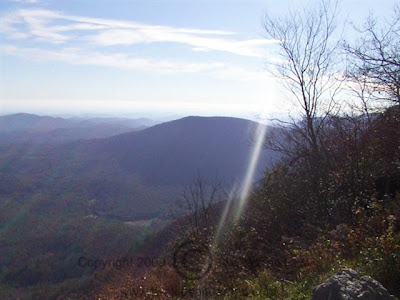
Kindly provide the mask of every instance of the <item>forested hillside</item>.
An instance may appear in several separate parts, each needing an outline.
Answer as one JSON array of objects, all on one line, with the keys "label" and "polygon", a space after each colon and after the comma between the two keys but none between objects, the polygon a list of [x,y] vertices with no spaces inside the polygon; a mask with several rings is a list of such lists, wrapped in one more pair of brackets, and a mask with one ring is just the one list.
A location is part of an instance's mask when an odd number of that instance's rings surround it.
[{"label": "forested hillside", "polygon": [[[118,256],[133,255],[138,251],[147,235],[168,225],[173,215],[185,215],[184,211],[175,211],[184,190],[199,175],[207,186],[218,184],[226,188],[241,181],[254,147],[254,135],[259,124],[244,119],[228,118],[189,117],[161,124],[141,131],[131,132],[102,139],[93,139],[59,143],[48,141],[44,143],[10,141],[2,145],[0,161],[0,219],[3,230],[0,239],[0,250],[2,258],[2,279],[5,295],[9,292],[11,298],[15,297],[14,288],[19,285],[23,298],[32,295],[43,295],[44,290],[50,290],[48,296],[85,286],[90,287],[92,281],[96,282],[94,269],[80,268],[77,260],[84,255],[103,259]],[[275,160],[278,155],[273,151],[263,152],[255,180],[261,178],[263,167]],[[40,122],[50,119],[41,117]]]}]

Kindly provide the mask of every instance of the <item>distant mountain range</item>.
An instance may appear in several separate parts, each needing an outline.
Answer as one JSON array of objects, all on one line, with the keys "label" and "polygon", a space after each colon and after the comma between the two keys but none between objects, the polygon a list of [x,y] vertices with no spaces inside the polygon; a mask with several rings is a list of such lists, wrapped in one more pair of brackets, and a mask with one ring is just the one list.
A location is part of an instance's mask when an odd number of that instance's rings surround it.
[{"label": "distant mountain range", "polygon": [[44,143],[62,143],[75,140],[84,139],[101,138],[132,131],[140,130],[155,124],[152,120],[144,118],[137,119],[117,118],[72,118],[66,119],[58,117],[40,116],[32,114],[20,113],[4,116],[0,116],[0,142],[8,143],[17,142],[26,142],[43,144]]}]

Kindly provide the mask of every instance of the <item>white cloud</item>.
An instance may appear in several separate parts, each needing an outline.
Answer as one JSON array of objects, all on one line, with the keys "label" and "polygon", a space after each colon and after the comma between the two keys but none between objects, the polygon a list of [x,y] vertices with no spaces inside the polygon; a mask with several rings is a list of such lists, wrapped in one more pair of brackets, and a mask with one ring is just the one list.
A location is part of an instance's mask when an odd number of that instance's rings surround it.
[{"label": "white cloud", "polygon": [[140,28],[135,29],[113,29],[105,30],[89,38],[96,44],[104,46],[117,45],[129,45],[143,43],[166,42],[172,42],[184,44],[191,46],[195,50],[210,51],[215,50],[233,53],[238,55],[260,57],[264,56],[264,51],[263,47],[269,42],[263,39],[257,39],[241,41],[222,38],[210,37],[174,31],[175,30]]},{"label": "white cloud", "polygon": [[[258,72],[229,63],[221,62],[206,62],[186,61],[174,58],[154,59],[150,57],[138,57],[130,46],[154,43],[175,43],[188,46],[189,50],[199,52],[222,51],[228,53],[249,57],[265,57],[264,46],[275,41],[260,39],[238,39],[237,34],[231,31],[151,25],[128,21],[77,16],[70,15],[55,11],[39,9],[21,9],[1,15],[0,30],[6,37],[10,44],[2,46],[2,51],[6,54],[36,61],[57,61],[77,65],[92,65],[137,70],[160,73],[202,73],[217,79],[243,81],[253,81],[266,80],[266,72]],[[117,50],[109,46],[124,45]]]},{"label": "white cloud", "polygon": [[98,46],[127,45],[158,43],[176,43],[186,45],[196,51],[200,50],[205,51],[221,51],[243,56],[256,57],[264,57],[264,46],[277,41],[262,39],[255,39],[239,40],[234,32],[219,30],[209,30],[144,24],[135,22],[76,16],[48,10],[36,9],[22,9],[2,16],[2,23],[0,29],[9,39],[34,39],[51,43],[61,43],[85,41],[87,45],[94,44]]},{"label": "white cloud", "polygon": [[0,24],[0,32],[4,33],[8,38],[15,39],[26,39],[33,38],[54,43],[61,43],[67,41],[70,37],[60,34],[49,25],[49,20],[57,18],[59,15],[58,13],[44,10],[18,10],[15,12],[11,12],[1,16],[2,21]]},{"label": "white cloud", "polygon": [[58,50],[46,50],[38,48],[23,48],[12,45],[3,45],[2,50],[5,54],[35,61],[57,61],[77,65],[90,65],[108,67],[115,67],[123,69],[129,69],[166,74],[191,73],[203,73],[216,79],[242,81],[263,81],[268,80],[268,76],[263,72],[256,72],[240,67],[220,62],[206,62],[202,63],[187,61],[179,61],[157,60],[135,57],[131,55],[119,53],[111,54],[105,54],[97,52],[90,52],[77,48],[65,48]]}]

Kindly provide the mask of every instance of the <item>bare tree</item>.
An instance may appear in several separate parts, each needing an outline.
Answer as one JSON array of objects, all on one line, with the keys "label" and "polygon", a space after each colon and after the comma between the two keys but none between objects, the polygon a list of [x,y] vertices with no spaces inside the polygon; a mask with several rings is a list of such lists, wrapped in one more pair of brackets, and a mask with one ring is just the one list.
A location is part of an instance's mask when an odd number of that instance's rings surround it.
[{"label": "bare tree", "polygon": [[214,206],[219,202],[223,200],[224,196],[221,183],[217,181],[211,184],[207,184],[201,176],[197,175],[191,185],[184,188],[181,199],[176,204],[174,215],[174,219],[178,221],[182,227],[186,227],[189,229],[193,230],[197,233],[205,228],[209,229],[215,219],[213,213]]},{"label": "bare tree", "polygon": [[268,147],[293,157],[295,149],[297,156],[307,156],[318,162],[324,152],[321,133],[326,119],[332,112],[335,106],[335,98],[338,93],[340,86],[336,69],[336,51],[338,50],[339,40],[335,35],[336,23],[336,5],[332,6],[324,1],[316,10],[305,10],[301,12],[292,13],[282,18],[272,18],[267,16],[265,20],[265,27],[268,37],[278,41],[277,45],[278,49],[279,62],[272,65],[274,69],[273,74],[283,83],[285,88],[294,96],[296,108],[300,108],[300,114],[303,121],[280,122],[283,127],[277,139],[268,139]]},{"label": "bare tree", "polygon": [[357,84],[361,83],[364,88],[360,98],[364,101],[365,97],[372,97],[376,99],[389,101],[400,104],[400,6],[396,6],[394,12],[392,19],[382,26],[378,26],[377,20],[371,15],[368,19],[363,29],[354,28],[362,36],[357,42],[352,45],[348,43],[343,44],[345,51],[349,54],[350,64],[347,73],[347,77]]}]

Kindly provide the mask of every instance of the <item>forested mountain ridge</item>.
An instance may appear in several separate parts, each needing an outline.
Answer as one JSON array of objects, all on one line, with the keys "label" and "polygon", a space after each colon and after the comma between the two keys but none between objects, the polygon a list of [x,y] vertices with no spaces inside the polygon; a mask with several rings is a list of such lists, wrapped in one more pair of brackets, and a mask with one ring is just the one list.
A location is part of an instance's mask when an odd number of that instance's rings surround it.
[{"label": "forested mountain ridge", "polygon": [[[172,185],[177,186],[190,183],[195,175],[199,174],[208,180],[223,178],[227,181],[241,180],[246,172],[254,145],[258,123],[242,119],[222,117],[189,117],[161,124],[136,132],[131,132],[113,136],[108,138],[75,141],[58,146],[39,148],[35,151],[37,159],[32,159],[27,165],[27,160],[22,168],[28,168],[35,173],[41,173],[45,168],[49,171],[56,166],[63,166],[64,171],[69,169],[76,173],[93,175],[97,172],[112,172],[116,171],[139,176],[144,181],[151,185]],[[259,179],[264,168],[275,160],[277,154],[272,151],[262,151],[260,157],[257,173]]]}]

